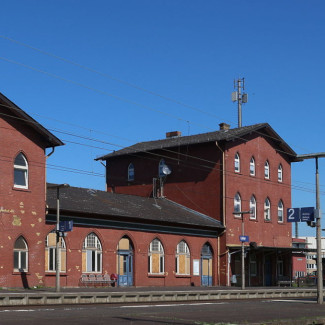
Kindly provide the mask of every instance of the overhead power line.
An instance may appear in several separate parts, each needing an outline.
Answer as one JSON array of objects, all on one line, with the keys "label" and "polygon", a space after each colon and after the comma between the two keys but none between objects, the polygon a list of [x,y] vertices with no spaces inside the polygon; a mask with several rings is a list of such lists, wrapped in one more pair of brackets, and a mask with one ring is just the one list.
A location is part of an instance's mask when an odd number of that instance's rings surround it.
[{"label": "overhead power line", "polygon": [[7,40],[16,44],[20,45],[38,52],[45,55],[80,68],[112,80],[125,85],[132,88],[142,91],[165,100],[176,104],[193,110],[216,118],[217,120],[221,118],[216,115],[191,105],[184,103],[180,101],[167,96],[165,96],[153,91],[121,79],[95,69],[91,68],[87,66],[73,61],[65,58],[43,50],[20,41],[7,37],[3,35],[0,35],[0,38]]},{"label": "overhead power line", "polygon": [[[183,160],[179,158],[175,158],[165,155],[155,153],[151,152],[148,152],[149,155],[159,158],[169,159],[176,162],[181,162],[187,166],[199,170],[210,170],[221,171],[221,168],[215,167],[215,165],[221,166],[221,163],[205,159],[198,157],[185,154],[179,152],[166,149],[160,149],[163,151],[188,158],[196,159],[200,161],[201,160],[206,163],[211,164],[211,166],[196,163]],[[123,148],[121,145],[92,138],[78,135],[60,130],[50,129],[52,131],[57,131],[64,134],[91,141],[98,142],[115,146]],[[250,177],[249,175],[233,174],[232,171],[225,171],[227,176],[238,177]],[[33,123],[22,118],[15,117],[0,112],[0,115],[4,115],[8,117],[17,119],[22,121],[26,123]],[[292,184],[292,189],[311,191],[307,188],[299,187]],[[91,147],[95,147],[90,145],[86,144],[79,143],[67,140],[67,142],[70,142],[74,144]],[[263,178],[259,178],[255,177],[254,181],[262,182],[266,182]],[[139,154],[130,154],[128,156],[139,157]],[[97,147],[96,148],[103,150],[108,150],[110,149]],[[236,137],[236,138],[245,140],[244,138]],[[273,183],[268,180],[267,183],[269,184]],[[10,106],[3,105],[2,106],[8,107]],[[151,160],[154,158],[146,158]],[[289,185],[283,184],[284,185],[290,187]],[[35,122],[34,123],[39,124]]]}]

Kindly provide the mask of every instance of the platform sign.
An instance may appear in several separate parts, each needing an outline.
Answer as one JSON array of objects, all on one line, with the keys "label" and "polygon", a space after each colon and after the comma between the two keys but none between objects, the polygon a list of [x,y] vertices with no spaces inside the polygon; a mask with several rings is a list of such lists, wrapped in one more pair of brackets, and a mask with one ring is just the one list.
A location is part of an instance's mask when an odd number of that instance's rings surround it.
[{"label": "platform sign", "polygon": [[314,221],[315,217],[314,212],[315,209],[312,207],[303,207],[305,208],[301,208],[301,221],[304,222],[310,221]]},{"label": "platform sign", "polygon": [[300,222],[300,208],[288,208],[287,211],[287,222]]},{"label": "platform sign", "polygon": [[243,235],[239,236],[239,240],[242,242],[249,242],[249,236],[241,236]]},{"label": "platform sign", "polygon": [[60,221],[59,224],[59,231],[62,232],[67,232],[72,231],[73,225],[73,221],[71,220],[67,221]]},{"label": "platform sign", "polygon": [[314,221],[315,219],[315,209],[312,207],[303,207],[301,208],[288,208],[287,211],[287,222],[305,222]]}]

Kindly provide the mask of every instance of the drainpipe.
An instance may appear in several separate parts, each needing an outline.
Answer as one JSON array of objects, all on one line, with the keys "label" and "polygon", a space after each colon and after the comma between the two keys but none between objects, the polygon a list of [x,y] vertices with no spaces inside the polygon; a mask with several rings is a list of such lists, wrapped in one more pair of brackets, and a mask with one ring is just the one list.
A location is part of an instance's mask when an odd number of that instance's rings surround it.
[{"label": "drainpipe", "polygon": [[[217,141],[216,140],[216,145],[219,150],[221,151],[222,155],[222,204],[222,223],[226,228],[226,222],[225,213],[226,209],[225,202],[226,204],[225,197],[226,197],[225,192],[225,154],[221,147],[219,145]],[[229,257],[227,253],[226,262],[226,266],[227,282],[228,287],[229,285]],[[218,272],[219,286],[220,284],[220,254],[218,254]],[[218,237],[218,249],[220,253],[220,237],[225,231]]]},{"label": "drainpipe", "polygon": [[[46,179],[47,181],[47,172],[46,163],[45,165],[45,169],[44,167],[45,173],[45,185],[44,183],[45,191],[45,201],[46,203],[47,188],[46,183],[47,183]],[[52,147],[52,148],[51,152],[50,152],[45,156],[46,162],[48,158],[54,153],[55,149],[55,147]]]}]

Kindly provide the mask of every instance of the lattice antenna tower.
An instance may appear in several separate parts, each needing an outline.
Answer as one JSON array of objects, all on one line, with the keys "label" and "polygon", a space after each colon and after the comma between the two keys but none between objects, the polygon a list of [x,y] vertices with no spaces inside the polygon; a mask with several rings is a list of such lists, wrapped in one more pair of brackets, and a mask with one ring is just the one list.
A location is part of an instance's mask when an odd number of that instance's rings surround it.
[{"label": "lattice antenna tower", "polygon": [[242,104],[248,102],[248,97],[247,93],[244,92],[245,87],[244,78],[239,79],[235,80],[234,81],[234,87],[235,91],[233,91],[231,96],[233,102],[237,102],[238,110],[238,127],[242,127]]}]

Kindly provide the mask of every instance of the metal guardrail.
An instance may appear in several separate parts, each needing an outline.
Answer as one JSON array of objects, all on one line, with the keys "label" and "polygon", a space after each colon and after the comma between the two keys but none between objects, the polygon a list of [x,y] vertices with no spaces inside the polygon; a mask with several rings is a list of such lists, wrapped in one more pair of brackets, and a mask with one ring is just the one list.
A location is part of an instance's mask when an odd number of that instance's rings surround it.
[{"label": "metal guardrail", "polygon": [[220,300],[239,299],[258,299],[295,298],[314,297],[318,294],[316,289],[306,289],[300,288],[290,289],[286,288],[280,289],[279,288],[263,290],[264,289],[229,290],[215,290],[193,291],[163,291],[115,292],[91,292],[67,293],[0,293],[0,306],[23,306],[46,305],[54,305],[63,304],[67,305],[74,304],[96,304],[119,303],[137,303],[160,302],[198,301]]}]

